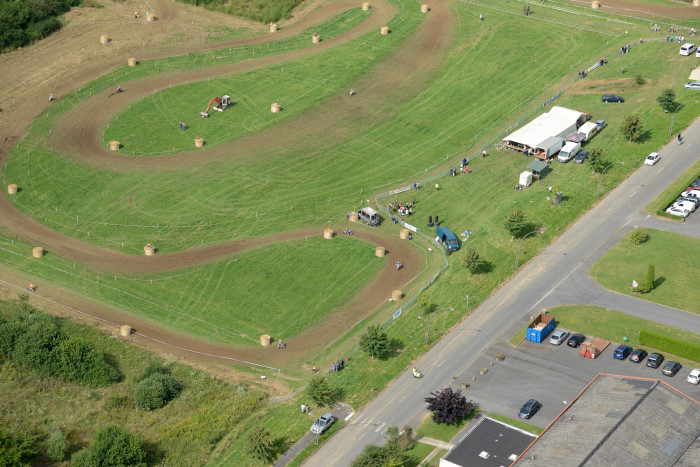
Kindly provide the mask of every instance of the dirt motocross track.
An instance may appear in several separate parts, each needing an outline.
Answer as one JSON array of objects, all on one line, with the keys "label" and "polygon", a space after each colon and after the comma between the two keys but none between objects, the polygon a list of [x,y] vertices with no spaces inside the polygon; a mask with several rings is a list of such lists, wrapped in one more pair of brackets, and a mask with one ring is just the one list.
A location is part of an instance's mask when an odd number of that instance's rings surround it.
[{"label": "dirt motocross track", "polygon": [[[312,329],[290,341],[285,351],[275,351],[269,348],[242,349],[198,341],[47,284],[39,292],[56,301],[85,311],[110,323],[128,322],[141,334],[172,345],[170,352],[183,354],[176,346],[196,352],[196,360],[212,355],[239,360],[268,363],[278,368],[296,361],[310,350],[319,351],[334,337],[370,313],[388,299],[392,290],[400,288],[423,269],[424,259],[407,241],[360,231],[355,234],[363,240],[388,247],[387,265],[369,284],[344,306]],[[0,66],[0,79],[11,84],[3,95],[0,129],[0,159],[4,158],[10,146],[48,103],[46,98],[51,91],[57,97],[134,56],[140,59],[172,55],[173,50],[165,45],[158,51],[137,49],[137,45],[145,32],[135,33],[130,23],[126,32],[112,32],[113,44],[127,42],[122,48],[129,52],[99,57],[99,51],[85,61],[85,67],[61,68],[61,81],[72,85],[63,87],[54,81],[45,87],[38,84],[50,79],[52,67],[44,62],[45,75],[29,74],[32,60],[48,60],[52,51],[66,50],[65,38],[53,36],[28,49],[3,56],[6,66]],[[0,197],[0,221],[6,231],[44,246],[48,251],[98,270],[122,274],[160,271],[209,262],[255,246],[320,233],[318,228],[287,232],[270,237],[235,242],[155,257],[133,256],[94,246],[53,231],[16,210],[6,197]],[[381,117],[378,111],[407,93],[415,92],[437,67],[450,41],[451,17],[447,3],[437,1],[416,32],[400,49],[358,82],[357,87],[363,90],[350,106],[339,96],[333,106],[344,106],[346,111],[362,115],[368,127]],[[190,154],[145,159],[114,155],[100,146],[96,137],[100,127],[117,110],[105,94],[95,96],[67,114],[53,134],[61,135],[51,142],[65,157],[106,169],[123,171],[151,169],[187,167],[194,163]],[[163,75],[131,82],[119,105],[179,82],[263,67],[322,51],[385,25],[394,14],[394,7],[380,0],[372,3],[373,11],[369,19],[351,31],[313,47],[233,65]],[[343,130],[337,112],[327,114],[321,109],[270,130],[281,146],[296,147]],[[239,40],[177,48],[177,54],[265,41],[279,40],[332,17],[344,10],[358,6],[358,2],[329,1],[314,9],[298,21],[281,25],[280,33]],[[261,154],[269,132],[262,132],[229,144],[197,152],[196,164],[205,164],[243,152]],[[156,26],[163,30],[186,23],[187,18],[169,0],[154,2],[158,20],[145,26],[137,23],[136,28]],[[97,42],[97,29],[78,31],[67,28],[62,31],[79,44],[83,41]],[[106,7],[112,15],[130,15],[134,5],[117,4]],[[31,98],[10,105],[9,95],[25,92],[29,84],[34,85]],[[406,264],[399,272],[394,266],[395,258]]]}]

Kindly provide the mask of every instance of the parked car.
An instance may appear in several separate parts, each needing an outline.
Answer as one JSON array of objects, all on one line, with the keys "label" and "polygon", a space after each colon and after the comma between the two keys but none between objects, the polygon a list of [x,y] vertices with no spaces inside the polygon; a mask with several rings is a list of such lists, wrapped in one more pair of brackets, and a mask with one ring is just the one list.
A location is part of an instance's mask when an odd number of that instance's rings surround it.
[{"label": "parked car", "polygon": [[696,384],[696,385],[700,383],[700,369],[693,369],[689,374],[686,381],[692,384]]},{"label": "parked car", "polygon": [[568,331],[564,329],[558,329],[551,335],[550,340],[550,344],[555,345],[559,345],[563,343],[569,335]]},{"label": "parked car", "polygon": [[599,133],[601,130],[607,126],[607,124],[605,120],[598,120],[597,122],[596,120],[597,130]]},{"label": "parked car", "polygon": [[687,200],[689,201],[684,201],[673,203],[672,207],[678,208],[686,210],[690,212],[694,212],[696,208],[696,204],[694,202]]},{"label": "parked car", "polygon": [[656,369],[657,368],[663,363],[664,359],[663,355],[656,353],[651,353],[647,359],[646,366],[652,368]]},{"label": "parked car", "polygon": [[629,358],[630,361],[635,363],[639,363],[643,361],[649,353],[643,349],[634,349]]},{"label": "parked car", "polygon": [[694,81],[692,82],[688,82],[684,84],[684,88],[687,90],[700,90],[700,81]]},{"label": "parked car", "polygon": [[682,195],[680,196],[691,196],[700,197],[700,188],[694,187],[690,187],[680,194]]},{"label": "parked car", "polygon": [[602,102],[609,103],[607,102],[612,102],[623,103],[625,99],[621,96],[616,95],[612,94],[604,94],[602,97]]},{"label": "parked car", "polygon": [[666,213],[677,216],[685,218],[689,215],[689,210],[676,207],[671,206],[673,207],[669,207],[666,211]]},{"label": "parked car", "polygon": [[567,344],[570,347],[577,348],[585,341],[585,337],[583,334],[577,333],[578,334],[574,334],[568,339]]},{"label": "parked car", "polygon": [[589,155],[589,152],[587,151],[581,151],[575,156],[574,161],[574,162],[579,164],[583,163],[585,159],[587,159]]},{"label": "parked car", "polygon": [[699,203],[700,205],[700,198],[691,195],[686,197],[680,196],[675,200],[674,204],[686,202],[695,204],[696,208]]},{"label": "parked car", "polygon": [[330,413],[326,413],[316,420],[310,429],[311,433],[320,435],[333,424],[335,420],[334,416]]},{"label": "parked car", "polygon": [[541,404],[535,399],[530,399],[522,406],[519,412],[519,417],[525,419],[529,419],[541,408]]},{"label": "parked car", "polygon": [[652,166],[656,164],[660,159],[660,155],[657,152],[653,152],[645,159],[644,164],[647,165]]},{"label": "parked car", "polygon": [[628,345],[623,345],[625,344],[618,346],[615,350],[613,354],[614,359],[624,360],[629,356],[633,349]]},{"label": "parked car", "polygon": [[667,376],[675,376],[675,375],[682,367],[680,363],[672,361],[667,361],[662,370],[662,373]]}]

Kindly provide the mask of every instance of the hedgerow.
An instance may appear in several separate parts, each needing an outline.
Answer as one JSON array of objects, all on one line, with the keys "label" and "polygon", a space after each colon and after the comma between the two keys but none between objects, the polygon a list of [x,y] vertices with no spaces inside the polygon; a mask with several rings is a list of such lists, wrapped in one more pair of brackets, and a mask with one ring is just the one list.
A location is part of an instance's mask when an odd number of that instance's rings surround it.
[{"label": "hedgerow", "polygon": [[700,354],[700,345],[680,340],[671,336],[667,336],[646,330],[641,330],[639,334],[639,340],[641,344],[682,357],[697,361]]}]

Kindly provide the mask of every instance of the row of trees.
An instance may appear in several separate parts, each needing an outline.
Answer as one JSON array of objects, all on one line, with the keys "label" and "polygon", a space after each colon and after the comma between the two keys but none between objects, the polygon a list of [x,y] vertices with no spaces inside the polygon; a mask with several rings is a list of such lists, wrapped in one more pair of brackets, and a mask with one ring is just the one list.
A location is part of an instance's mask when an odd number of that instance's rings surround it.
[{"label": "row of trees", "polygon": [[57,17],[70,10],[70,8],[81,4],[83,0],[2,0],[0,4],[0,52],[21,47],[28,45],[47,36],[63,26]]}]

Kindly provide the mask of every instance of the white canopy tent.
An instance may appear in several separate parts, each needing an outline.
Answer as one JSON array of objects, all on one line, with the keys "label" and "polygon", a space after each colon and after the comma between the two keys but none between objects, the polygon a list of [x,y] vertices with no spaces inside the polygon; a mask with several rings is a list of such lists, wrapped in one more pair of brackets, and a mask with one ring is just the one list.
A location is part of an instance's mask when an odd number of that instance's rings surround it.
[{"label": "white canopy tent", "polygon": [[695,68],[697,69],[692,70],[691,75],[690,73],[689,79],[693,81],[700,81],[700,68]]},{"label": "white canopy tent", "polygon": [[577,131],[578,125],[585,123],[588,118],[588,113],[556,106],[553,106],[550,111],[537,117],[529,123],[504,138],[503,142],[506,147],[524,152],[528,152],[532,153],[538,145],[547,139],[554,136],[564,137]]}]

